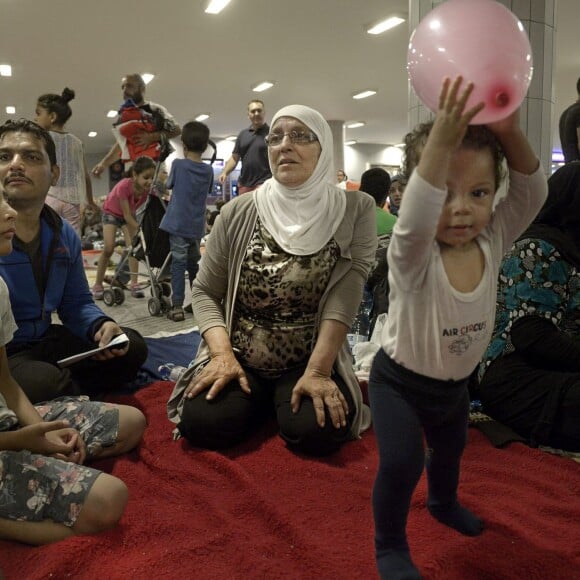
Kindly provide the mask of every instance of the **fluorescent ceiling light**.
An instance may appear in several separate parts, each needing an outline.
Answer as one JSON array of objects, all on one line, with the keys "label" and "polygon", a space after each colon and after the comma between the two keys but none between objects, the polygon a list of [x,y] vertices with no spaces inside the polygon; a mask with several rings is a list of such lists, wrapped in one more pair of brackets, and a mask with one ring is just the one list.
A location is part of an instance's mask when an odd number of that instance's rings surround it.
[{"label": "fluorescent ceiling light", "polygon": [[117,117],[118,113],[116,110],[109,110],[106,116],[109,118],[113,118]]},{"label": "fluorescent ceiling light", "polygon": [[211,116],[208,114],[201,114],[196,117],[195,118],[196,121],[200,122],[205,120],[209,118]]},{"label": "fluorescent ceiling light", "polygon": [[392,16],[388,18],[371,26],[366,29],[367,33],[371,34],[376,35],[380,34],[400,24],[405,21],[405,18],[398,16]]},{"label": "fluorescent ceiling light", "polygon": [[232,135],[229,136],[224,139],[227,141],[234,141],[238,138],[236,137],[238,136]]},{"label": "fluorescent ceiling light", "polygon": [[88,133],[88,137],[93,138],[97,136],[97,132],[93,131],[91,131]]},{"label": "fluorescent ceiling light", "polygon": [[7,114],[11,114],[11,115],[16,113],[16,108],[13,106],[6,106],[6,108],[5,109]]},{"label": "fluorescent ceiling light", "polygon": [[11,65],[6,64],[2,64],[1,66],[0,64],[0,76],[4,76],[8,77],[12,76],[12,70]]},{"label": "fluorescent ceiling light", "polygon": [[345,125],[346,128],[351,129],[358,128],[363,126],[366,124],[363,122],[350,122]]},{"label": "fluorescent ceiling light", "polygon": [[344,142],[344,145],[348,146],[353,145],[357,143],[357,140],[349,140]]},{"label": "fluorescent ceiling light", "polygon": [[208,0],[205,4],[205,10],[204,8],[205,13],[212,14],[217,14],[221,12],[230,2],[230,0]]},{"label": "fluorescent ceiling light", "polygon": [[141,76],[143,80],[146,85],[150,83],[155,77],[155,75],[151,73],[142,73]]},{"label": "fluorescent ceiling light", "polygon": [[367,98],[376,94],[378,92],[374,90],[366,90],[361,92],[354,94],[352,98],[355,99],[362,99]]},{"label": "fluorescent ceiling light", "polygon": [[266,90],[272,87],[274,84],[273,82],[265,81],[263,82],[258,84],[251,88],[255,92],[261,92]]}]

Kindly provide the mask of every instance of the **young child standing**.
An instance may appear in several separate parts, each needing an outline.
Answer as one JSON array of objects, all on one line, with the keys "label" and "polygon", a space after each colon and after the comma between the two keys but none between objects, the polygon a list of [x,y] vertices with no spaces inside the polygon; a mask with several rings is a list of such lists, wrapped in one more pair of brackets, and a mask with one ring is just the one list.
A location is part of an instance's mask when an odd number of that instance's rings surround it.
[{"label": "young child standing", "polygon": [[[435,519],[467,536],[480,535],[484,523],[458,502],[457,493],[461,456],[466,443],[469,405],[467,382],[487,346],[494,324],[498,270],[502,256],[538,212],[547,196],[547,184],[538,160],[519,126],[517,113],[487,126],[467,126],[484,105],[464,110],[474,85],[470,84],[463,90],[461,76],[454,81],[444,80],[435,122],[419,125],[406,139],[406,178],[411,174],[388,251],[390,296],[389,315],[370,374],[369,397],[379,452],[379,468],[373,491],[376,557],[380,576],[389,580],[421,578],[411,559],[406,534],[406,524],[411,498],[425,464],[423,434],[427,445],[428,510]],[[502,179],[502,162],[504,154],[509,167],[509,193],[494,211],[494,197]]]},{"label": "young child standing", "polygon": [[[10,373],[5,345],[12,340],[16,325],[10,307],[9,292],[4,280],[0,278],[0,464],[0,487],[2,494],[0,505],[0,539],[39,545],[55,542],[73,535],[94,534],[113,527],[123,514],[127,500],[127,487],[118,478],[83,465],[86,460],[109,457],[129,451],[139,443],[146,425],[145,417],[138,409],[128,406],[88,401],[87,397],[63,397],[34,407]],[[12,252],[16,213],[6,202],[0,190],[0,256]]]},{"label": "young child standing", "polygon": [[167,317],[174,321],[184,321],[183,303],[185,298],[185,272],[187,271],[190,285],[198,272],[198,263],[201,256],[200,249],[200,242],[205,233],[206,202],[213,176],[213,169],[202,161],[202,154],[208,147],[210,132],[208,127],[203,123],[192,121],[183,126],[181,135],[185,158],[173,160],[167,186],[172,192],[166,212],[159,227],[169,233],[171,255],[172,307]]},{"label": "young child standing", "polygon": [[[122,179],[111,191],[105,199],[102,216],[104,249],[99,259],[95,283],[92,288],[93,297],[97,300],[103,299],[103,282],[109,261],[114,251],[116,233],[118,228],[122,228],[127,248],[131,245],[132,240],[137,233],[139,228],[136,217],[137,209],[145,203],[154,178],[155,168],[155,162],[147,157],[139,157],[134,163],[129,171],[130,176]],[[138,261],[130,256],[129,263],[131,274],[130,288],[132,297],[143,298],[145,294],[138,284]]]},{"label": "young child standing", "polygon": [[60,168],[60,176],[56,185],[50,188],[45,202],[71,224],[80,236],[81,234],[81,206],[87,204],[96,208],[92,193],[92,185],[84,153],[84,147],[82,141],[72,134],[65,131],[65,124],[70,119],[72,112],[69,103],[75,96],[75,91],[65,87],[61,95],[53,94],[44,94],[37,99],[35,122],[50,133],[56,145],[57,164]]}]

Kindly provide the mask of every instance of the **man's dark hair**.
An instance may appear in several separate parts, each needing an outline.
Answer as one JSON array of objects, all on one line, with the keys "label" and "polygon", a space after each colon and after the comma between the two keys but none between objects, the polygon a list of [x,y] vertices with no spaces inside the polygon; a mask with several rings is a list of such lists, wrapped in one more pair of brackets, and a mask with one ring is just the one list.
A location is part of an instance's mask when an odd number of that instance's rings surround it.
[{"label": "man's dark hair", "polygon": [[262,100],[258,99],[251,99],[248,103],[248,108],[249,110],[249,106],[253,103],[260,103],[262,106],[262,108],[265,108],[264,102]]},{"label": "man's dark hair", "polygon": [[377,206],[381,207],[385,204],[388,194],[391,182],[391,180],[388,172],[381,168],[370,168],[361,175],[360,190],[371,195],[375,200]]},{"label": "man's dark hair", "polygon": [[0,140],[8,133],[29,133],[44,143],[44,147],[50,161],[51,167],[57,165],[56,149],[55,144],[49,132],[44,129],[34,122],[26,119],[20,119],[18,120],[9,120],[0,126]]},{"label": "man's dark hair", "polygon": [[210,131],[206,124],[196,121],[192,121],[185,124],[182,129],[181,138],[183,144],[188,151],[202,153],[207,149],[210,135]]},{"label": "man's dark hair", "polygon": [[72,110],[68,102],[74,99],[76,93],[71,89],[65,88],[61,95],[49,93],[42,95],[38,98],[37,105],[56,115],[56,120],[58,125],[63,125],[68,121],[72,114]]},{"label": "man's dark hair", "polygon": [[580,78],[579,76],[577,83],[576,88],[577,86],[577,92],[579,96],[580,94]]},{"label": "man's dark hair", "polygon": [[136,79],[139,86],[142,91],[145,91],[146,87],[146,84],[142,76],[138,73],[131,73],[126,75],[122,78],[126,79],[133,78],[131,79]]}]

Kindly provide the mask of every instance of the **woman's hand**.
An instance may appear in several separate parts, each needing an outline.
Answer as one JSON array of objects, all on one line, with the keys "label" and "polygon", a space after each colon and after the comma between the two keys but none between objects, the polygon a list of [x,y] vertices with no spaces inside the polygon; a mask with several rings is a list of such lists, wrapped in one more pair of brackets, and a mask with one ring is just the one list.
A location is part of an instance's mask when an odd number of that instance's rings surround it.
[{"label": "woman's hand", "polygon": [[78,464],[83,464],[86,458],[86,448],[83,438],[77,430],[73,428],[68,427],[47,432],[45,437],[56,445],[60,443],[67,446],[68,452],[64,453],[59,452],[51,453],[52,457]]},{"label": "woman's hand", "polygon": [[236,358],[233,352],[221,353],[223,354],[214,355],[208,363],[199,374],[192,378],[189,384],[185,389],[184,396],[189,399],[193,398],[203,391],[209,389],[205,399],[211,400],[230,382],[234,379],[238,381],[242,390],[248,394],[251,393],[248,380],[243,369]]},{"label": "woman's hand", "polygon": [[297,413],[300,407],[300,400],[303,395],[308,396],[312,399],[318,425],[322,428],[325,424],[325,406],[327,407],[333,426],[338,429],[346,426],[346,418],[349,411],[347,402],[344,396],[335,383],[329,376],[323,375],[313,370],[307,369],[304,374],[297,383],[292,392],[291,402],[292,412]]}]

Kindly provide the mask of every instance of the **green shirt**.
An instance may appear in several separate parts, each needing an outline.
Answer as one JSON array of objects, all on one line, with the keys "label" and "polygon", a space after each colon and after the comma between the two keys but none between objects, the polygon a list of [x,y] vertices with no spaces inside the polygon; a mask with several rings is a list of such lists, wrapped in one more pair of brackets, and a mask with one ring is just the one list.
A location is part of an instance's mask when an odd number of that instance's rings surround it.
[{"label": "green shirt", "polygon": [[397,218],[393,215],[388,212],[377,206],[376,209],[376,220],[377,236],[381,236],[383,235],[392,233],[393,228]]}]

